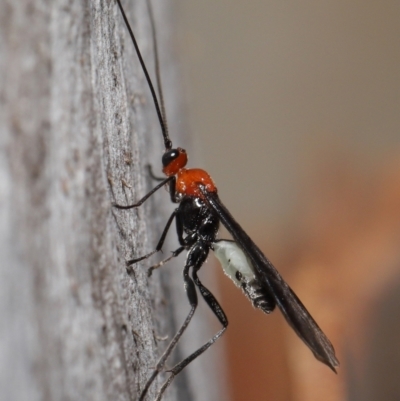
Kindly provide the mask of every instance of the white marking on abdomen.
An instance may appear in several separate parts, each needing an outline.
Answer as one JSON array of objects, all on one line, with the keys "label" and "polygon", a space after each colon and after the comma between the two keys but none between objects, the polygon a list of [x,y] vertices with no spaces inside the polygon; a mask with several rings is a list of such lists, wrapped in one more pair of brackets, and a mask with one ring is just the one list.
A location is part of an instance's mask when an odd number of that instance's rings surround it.
[{"label": "white marking on abdomen", "polygon": [[243,281],[240,281],[237,277],[237,272],[239,272],[246,282],[248,282],[255,279],[255,275],[251,263],[242,250],[234,241],[221,240],[214,243],[213,246],[215,255],[220,262],[224,272],[239,288],[242,288]]}]

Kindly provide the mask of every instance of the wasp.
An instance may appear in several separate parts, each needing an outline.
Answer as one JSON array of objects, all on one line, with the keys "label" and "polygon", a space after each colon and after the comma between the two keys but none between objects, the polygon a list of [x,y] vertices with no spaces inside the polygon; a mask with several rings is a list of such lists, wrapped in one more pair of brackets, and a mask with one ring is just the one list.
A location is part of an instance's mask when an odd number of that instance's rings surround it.
[{"label": "wasp", "polygon": [[[163,394],[176,376],[190,363],[214,344],[222,335],[228,327],[228,319],[216,298],[199,279],[198,272],[205,262],[210,252],[214,252],[225,273],[244,294],[254,307],[269,315],[277,306],[288,323],[317,359],[335,371],[339,364],[331,343],[294,292],[281,276],[274,266],[247,234],[221,201],[215,183],[206,171],[198,168],[187,168],[188,157],[186,151],[179,147],[173,147],[168,131],[159,73],[157,47],[155,45],[156,73],[159,95],[157,95],[143,59],[134,34],[123,8],[120,0],[116,0],[131,38],[150,90],[160,124],[165,149],[162,159],[164,178],[160,179],[160,183],[135,204],[129,205],[113,204],[116,208],[125,210],[139,207],[160,188],[168,185],[171,202],[177,205],[167,222],[155,250],[145,255],[125,262],[130,266],[149,257],[162,249],[167,234],[174,220],[180,247],[174,251],[170,257],[152,268],[158,267],[187,250],[186,261],[183,270],[183,280],[190,307],[188,315],[162,355],[142,391],[139,400],[143,401],[151,385],[164,367],[167,360],[191,321],[198,304],[197,289],[223,327],[206,343],[172,368],[168,370],[169,376],[159,390],[155,400],[160,400]],[[222,222],[234,240],[217,239],[218,231]],[[153,34],[155,34],[154,18],[148,2]]]}]

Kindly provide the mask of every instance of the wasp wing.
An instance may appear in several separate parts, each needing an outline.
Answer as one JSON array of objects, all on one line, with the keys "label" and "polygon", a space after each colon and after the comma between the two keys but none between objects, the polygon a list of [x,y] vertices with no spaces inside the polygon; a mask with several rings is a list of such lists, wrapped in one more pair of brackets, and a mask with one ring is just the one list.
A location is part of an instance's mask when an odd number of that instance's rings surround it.
[{"label": "wasp wing", "polygon": [[200,189],[208,206],[212,208],[218,215],[221,221],[244,252],[253,264],[256,276],[265,288],[268,293],[272,294],[279,308],[283,314],[286,320],[296,333],[310,349],[316,358],[328,366],[336,373],[335,367],[339,365],[334,349],[331,343],[294,292],[283,279],[276,269],[236,221],[220,200],[216,192],[208,192],[204,186],[200,185]]}]

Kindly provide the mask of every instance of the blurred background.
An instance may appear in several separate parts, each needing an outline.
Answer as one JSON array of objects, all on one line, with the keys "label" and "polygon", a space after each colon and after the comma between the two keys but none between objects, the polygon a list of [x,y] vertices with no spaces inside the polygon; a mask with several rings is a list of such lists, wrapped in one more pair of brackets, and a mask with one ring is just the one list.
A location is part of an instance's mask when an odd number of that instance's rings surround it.
[{"label": "blurred background", "polygon": [[241,293],[216,268],[221,302],[230,320],[230,326],[223,341],[228,361],[226,376],[230,400],[317,401],[400,400],[400,23],[400,2],[391,0],[336,1],[186,0],[176,4],[178,41],[187,113],[181,121],[170,122],[172,132],[183,127],[194,137],[191,166],[205,167],[216,181],[221,198],[244,228],[278,268],[334,344],[341,364],[337,375],[315,360],[310,352],[296,337],[278,312],[268,317],[253,309]]}]

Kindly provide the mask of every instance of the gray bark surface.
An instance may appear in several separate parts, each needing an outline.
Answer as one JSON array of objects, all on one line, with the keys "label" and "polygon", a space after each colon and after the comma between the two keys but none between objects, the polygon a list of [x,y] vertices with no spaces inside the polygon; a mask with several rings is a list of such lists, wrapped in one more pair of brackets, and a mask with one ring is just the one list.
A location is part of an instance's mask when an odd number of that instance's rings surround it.
[{"label": "gray bark surface", "polygon": [[[12,1],[3,0],[0,13],[0,317],[0,399],[5,401],[108,400],[135,400],[167,342],[158,340],[160,336],[172,334],[189,309],[186,303],[179,309],[173,294],[178,288],[183,293],[180,270],[168,269],[148,279],[145,267],[152,263],[147,260],[135,267],[131,278],[126,273],[125,260],[153,249],[170,212],[168,196],[163,189],[136,211],[113,210],[111,202],[132,203],[150,190],[156,184],[149,178],[145,165],[156,160],[156,172],[163,149],[160,130],[146,84],[115,1],[26,0]],[[150,29],[145,1],[124,2],[146,60],[152,57]],[[187,373],[168,391],[165,400],[217,399],[204,387],[201,396],[194,396]],[[162,60],[166,75],[170,115],[176,116],[178,108],[171,87],[174,75],[171,55]],[[170,3],[164,1],[154,6],[162,24],[167,24],[171,16]],[[169,30],[168,25],[159,27],[166,44]],[[152,388],[150,395],[160,386],[159,380]],[[178,141],[180,133],[174,133],[173,140]],[[166,245],[164,255],[171,249]]]}]

